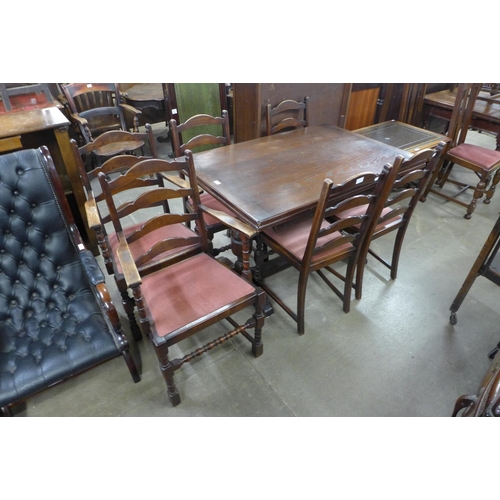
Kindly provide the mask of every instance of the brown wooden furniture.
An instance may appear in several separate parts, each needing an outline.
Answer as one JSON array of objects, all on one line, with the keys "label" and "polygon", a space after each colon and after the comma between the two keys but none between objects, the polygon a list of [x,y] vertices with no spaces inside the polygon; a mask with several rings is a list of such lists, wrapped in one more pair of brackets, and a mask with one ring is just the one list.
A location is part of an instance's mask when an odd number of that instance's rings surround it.
[{"label": "brown wooden furniture", "polygon": [[[485,195],[484,203],[488,204],[494,194],[496,186],[500,179],[500,151],[496,151],[475,145],[466,143],[465,139],[471,123],[476,98],[481,88],[481,84],[467,84],[461,83],[458,87],[454,107],[447,134],[451,140],[450,146],[443,156],[440,164],[431,178],[427,190],[457,204],[467,208],[464,218],[469,219],[474,211],[478,200]],[[479,180],[476,186],[471,186],[462,182],[449,178],[452,168],[456,164],[472,171],[478,176]],[[462,188],[459,192],[452,195],[431,188],[437,176],[437,183],[441,189],[446,182],[451,182]],[[460,194],[469,188],[474,190],[473,197],[469,204],[455,198]]]},{"label": "brown wooden furniture", "polygon": [[[311,126],[299,129],[194,154],[199,185],[208,192],[241,220],[257,231],[290,221],[314,211],[319,197],[318,187],[327,177],[335,184],[341,184],[351,177],[362,172],[380,173],[384,164],[392,161],[399,153],[408,159],[412,154],[334,126]],[[237,242],[233,242],[233,252],[238,253]],[[242,265],[237,261],[236,270]],[[255,280],[261,279],[257,273]]]},{"label": "brown wooden furniture", "polygon": [[[489,93],[484,92],[480,92],[475,102],[470,125],[472,129],[494,133],[496,137],[496,149],[500,151],[500,100],[485,100],[484,97],[491,97]],[[451,118],[457,94],[457,87],[451,89],[447,89],[432,93],[426,95],[424,101],[424,126],[428,127],[430,124],[430,115],[449,121]]]},{"label": "brown wooden furniture", "polygon": [[43,145],[47,146],[62,182],[67,197],[73,212],[74,218],[83,238],[93,252],[98,253],[97,243],[94,235],[87,225],[85,214],[85,204],[86,198],[80,178],[77,165],[71,148],[68,130],[70,123],[60,110],[53,105],[46,107],[24,110],[17,110],[6,113],[0,113],[0,152],[6,152],[21,148],[26,149],[37,148]]},{"label": "brown wooden furniture", "polygon": [[[168,125],[169,120],[163,89],[161,83],[118,83],[123,102],[142,112],[138,117],[139,121],[139,126],[143,126],[147,123],[153,124],[163,122]],[[126,122],[129,129],[133,129],[133,121]]]},{"label": "brown wooden furniture", "polygon": [[[174,381],[174,372],[187,362],[240,333],[250,340],[254,356],[261,356],[263,349],[261,333],[264,322],[263,308],[265,293],[209,255],[209,244],[202,218],[205,211],[214,212],[201,206],[192,155],[189,151],[186,157],[171,162],[164,160],[146,160],[139,163],[117,179],[108,181],[104,173],[98,174],[118,239],[118,258],[121,264],[127,284],[133,291],[143,330],[153,343],[168,390],[169,399],[174,407],[180,403],[180,397]],[[113,191],[131,190],[142,185],[142,178],[155,177],[166,172],[179,176],[182,171],[186,175],[189,187],[156,188],[135,200],[134,208],[187,197],[192,198],[195,211],[190,213],[163,214],[150,220],[133,235],[127,235],[122,228],[119,211],[113,197]],[[172,360],[168,357],[171,346],[225,319],[233,327],[228,332],[185,356]],[[145,241],[148,232],[151,236],[160,227],[172,231],[168,237],[153,238],[144,246],[142,255],[133,255],[130,248],[134,241]],[[253,305],[254,311],[248,320],[239,325],[232,317],[235,313]],[[164,254],[166,263],[159,269],[155,263],[155,257]],[[195,223],[196,231],[189,230],[183,223]],[[243,224],[237,223],[238,230],[244,230]],[[177,232],[180,225],[187,234]],[[247,237],[246,245],[248,257],[249,242]],[[255,332],[254,337],[249,334],[251,329]],[[249,238],[254,232],[249,229]],[[149,268],[151,272],[143,272]]]},{"label": "brown wooden furniture", "polygon": [[125,114],[130,113],[133,118],[133,131],[138,133],[139,117],[141,111],[123,102],[116,83],[72,83],[60,85],[70,110],[70,118],[75,125],[75,129],[80,135],[84,143],[88,143],[105,131],[114,130],[128,130]]},{"label": "brown wooden furniture", "polygon": [[267,135],[272,135],[284,130],[289,130],[300,127],[307,127],[309,122],[308,117],[307,103],[309,98],[305,96],[304,100],[300,102],[290,99],[285,100],[280,102],[277,106],[273,107],[269,104],[267,105],[266,114],[266,129]]},{"label": "brown wooden furniture", "polygon": [[[194,152],[220,146],[225,146],[231,143],[228,114],[227,110],[222,110],[222,117],[216,117],[205,114],[199,114],[191,117],[183,123],[178,125],[175,119],[170,120],[170,129],[174,155],[176,157],[182,157],[187,149]],[[215,233],[222,231],[227,230],[226,226],[207,214],[204,221],[209,240],[213,240]],[[225,206],[208,193],[203,193],[200,198],[203,205],[216,210],[227,212],[229,215],[234,216]],[[215,256],[224,251],[229,249],[230,245],[212,249],[213,255]],[[190,211],[194,210],[191,200],[185,199],[185,208]]]},{"label": "brown wooden furniture", "polygon": [[353,131],[364,136],[392,146],[412,153],[416,153],[424,149],[434,149],[441,142],[450,143],[450,138],[446,136],[402,122],[393,120],[376,124]]},{"label": "brown wooden furniture", "polygon": [[[430,176],[439,161],[446,144],[442,141],[435,150],[425,149],[415,154],[412,158],[405,160],[400,155],[396,159],[393,166],[397,173],[404,172],[391,185],[392,192],[382,200],[380,209],[367,228],[367,235],[362,242],[357,267],[355,285],[355,299],[362,299],[363,278],[368,254],[372,255],[381,263],[390,270],[390,276],[393,281],[397,278],[399,260],[405,235],[413,213]],[[397,230],[390,261],[386,260],[370,248],[372,241]],[[360,206],[341,212],[337,216],[342,218],[359,216],[368,210],[368,206]],[[362,231],[359,223],[346,230],[351,231]]]},{"label": "brown wooden furniture", "polygon": [[[391,173],[392,167],[386,166],[380,174],[364,173],[357,175],[340,185],[335,185],[328,177],[323,183],[314,217],[292,224],[281,225],[266,229],[260,235],[261,242],[284,259],[299,271],[296,313],[263,281],[259,284],[296,322],[299,335],[305,334],[305,300],[309,275],[316,272],[335,294],[342,300],[344,312],[349,313],[353,279],[360,251],[369,229],[372,218],[377,217],[381,209],[381,202],[388,194],[397,172]],[[348,264],[344,274],[333,268],[332,265],[343,260]],[[343,291],[325,275],[326,270],[343,283]],[[344,212],[356,209],[361,206],[365,208],[356,215],[344,217],[338,215]],[[260,257],[257,261],[257,266],[263,265]],[[342,200],[335,204],[334,199]]]},{"label": "brown wooden furniture", "polygon": [[237,143],[257,138],[266,135],[266,113],[267,105],[275,106],[285,99],[292,99],[300,102],[305,96],[309,96],[308,105],[309,125],[316,125],[329,124],[344,127],[350,95],[351,84],[337,83],[233,83],[234,123],[234,142]]},{"label": "brown wooden furniture", "polygon": [[422,125],[422,117],[424,101],[426,92],[427,84],[423,83],[406,83],[403,87],[403,93],[401,101],[401,105],[399,114],[398,121],[419,127]]},{"label": "brown wooden furniture", "polygon": [[453,326],[457,324],[457,312],[475,281],[479,276],[483,276],[494,283],[500,286],[500,256],[498,252],[500,248],[500,217],[498,217],[489,235],[477,257],[453,302],[450,307],[450,322]]},{"label": "brown wooden furniture", "polygon": [[334,184],[341,184],[349,178],[362,172],[380,173],[384,164],[392,161],[399,153],[405,158],[412,157],[410,153],[370,139],[338,127],[325,125],[308,127],[201,152],[194,155],[199,185],[236,214],[238,218],[258,231],[293,219],[299,215],[315,209],[319,195],[318,188],[325,178],[330,178]]},{"label": "brown wooden furniture", "polygon": [[0,413],[10,415],[9,406],[14,405],[49,387],[113,358],[123,355],[134,381],[138,382],[140,378],[102,274],[91,252],[86,250],[76,227],[57,173],[47,148],[43,147],[37,150],[24,150],[0,156],[1,185],[0,190],[0,211],[5,214],[0,220],[0,238],[3,255],[0,264]]},{"label": "brown wooden furniture", "polygon": [[459,397],[456,402],[452,415],[452,417],[500,417],[500,355],[494,359],[484,376],[475,394],[469,394]]}]

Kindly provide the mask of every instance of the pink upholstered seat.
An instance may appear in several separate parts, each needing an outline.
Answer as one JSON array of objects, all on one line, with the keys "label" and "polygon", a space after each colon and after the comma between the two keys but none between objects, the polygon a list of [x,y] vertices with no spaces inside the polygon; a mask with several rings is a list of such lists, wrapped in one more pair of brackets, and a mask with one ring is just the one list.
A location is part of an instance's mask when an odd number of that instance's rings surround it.
[{"label": "pink upholstered seat", "polygon": [[[204,193],[200,195],[200,200],[201,204],[206,206],[212,209],[221,211],[226,213],[236,218],[236,215],[216,199],[208,193]],[[215,218],[208,214],[204,214],[204,220],[207,227],[214,227],[220,224]],[[191,208],[193,204],[188,202]]]},{"label": "pink upholstered seat", "polygon": [[500,151],[493,150],[467,143],[463,143],[447,151],[447,155],[451,157],[473,163],[486,170],[491,170],[500,164]]},{"label": "pink upholstered seat", "polygon": [[[297,223],[282,230],[269,229],[265,231],[266,236],[272,239],[295,256],[298,261],[302,260],[311,232],[312,220]],[[345,243],[331,250],[325,250],[321,252],[315,253],[312,259],[313,264],[326,256],[332,257],[343,254],[347,254],[351,251],[353,247],[351,243]],[[326,243],[342,236],[340,232],[336,231],[327,236],[318,238],[316,247],[320,247]],[[328,227],[329,223],[325,220],[320,227],[323,229]]]},{"label": "pink upholstered seat", "polygon": [[[160,337],[167,337],[174,333],[179,334],[189,328],[202,318],[209,316],[214,316],[223,310],[230,303],[248,299],[255,294],[255,288],[231,270],[223,266],[212,257],[206,254],[202,253],[143,278],[142,288],[154,325],[161,325],[157,332]],[[155,293],[155,291],[164,289],[168,286],[168,293]],[[203,280],[194,280],[192,276],[203,276]]]}]

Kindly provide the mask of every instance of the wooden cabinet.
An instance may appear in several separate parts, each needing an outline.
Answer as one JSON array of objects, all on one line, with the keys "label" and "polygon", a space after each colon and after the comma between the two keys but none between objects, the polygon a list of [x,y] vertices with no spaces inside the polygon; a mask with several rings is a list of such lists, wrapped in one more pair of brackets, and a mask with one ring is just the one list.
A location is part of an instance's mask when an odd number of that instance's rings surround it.
[{"label": "wooden cabinet", "polygon": [[351,84],[337,83],[233,83],[234,124],[234,142],[241,142],[265,135],[265,112],[268,102],[273,106],[286,99],[292,99],[300,101],[308,97],[309,125],[331,124],[344,127],[349,99]]}]

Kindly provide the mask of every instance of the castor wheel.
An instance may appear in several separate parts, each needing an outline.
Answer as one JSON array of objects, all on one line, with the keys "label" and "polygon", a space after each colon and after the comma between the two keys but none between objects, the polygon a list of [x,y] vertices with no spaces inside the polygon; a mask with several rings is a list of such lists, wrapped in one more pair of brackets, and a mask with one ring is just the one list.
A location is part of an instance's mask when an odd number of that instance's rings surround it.
[{"label": "castor wheel", "polygon": [[489,358],[492,359],[494,358],[500,349],[500,342],[488,355]]},{"label": "castor wheel", "polygon": [[455,312],[451,312],[449,320],[451,325],[456,325],[457,323],[457,316]]}]

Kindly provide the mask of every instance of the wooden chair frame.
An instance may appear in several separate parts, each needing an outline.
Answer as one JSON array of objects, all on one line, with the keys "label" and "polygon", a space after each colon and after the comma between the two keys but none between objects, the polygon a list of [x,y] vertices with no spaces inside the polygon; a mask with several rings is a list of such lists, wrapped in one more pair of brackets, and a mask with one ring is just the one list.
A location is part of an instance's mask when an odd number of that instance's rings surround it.
[{"label": "wooden chair frame", "polygon": [[[100,134],[109,130],[128,130],[125,114],[131,115],[133,123],[133,132],[139,132],[139,116],[143,113],[134,107],[122,102],[120,92],[117,83],[72,83],[60,85],[68,105],[70,113],[70,118],[74,125],[77,132],[83,140],[82,143],[90,143]],[[93,120],[97,121],[95,125],[90,124]],[[115,119],[111,120],[114,115]]]},{"label": "wooden chair frame", "polygon": [[[299,278],[297,296],[297,312],[292,311],[266,282],[259,283],[267,294],[272,298],[296,321],[299,335],[303,335],[305,331],[305,300],[309,275],[315,271],[321,278],[342,301],[344,313],[349,313],[354,274],[360,252],[372,219],[379,215],[384,200],[387,196],[397,173],[391,165],[385,165],[381,174],[363,173],[352,178],[341,185],[334,185],[330,178],[324,181],[312,222],[306,224],[306,228],[310,227],[304,252],[301,258],[287,245],[279,241],[280,227],[260,233],[259,245],[265,245],[299,271]],[[358,215],[341,219],[335,219],[335,215],[360,206],[368,206],[368,209]],[[342,292],[322,271],[327,270],[332,275],[341,280],[344,284]],[[346,273],[342,275],[331,266],[338,261],[347,261]],[[258,251],[257,266],[262,266],[262,252]],[[357,231],[349,233],[348,229],[357,225],[361,228]],[[296,231],[297,227],[292,225],[287,231]]]},{"label": "wooden chair frame", "polygon": [[[309,123],[308,110],[307,104],[309,98],[305,97],[303,102],[299,102],[294,100],[285,100],[281,102],[274,108],[269,103],[266,108],[266,131],[268,136],[275,134],[284,130],[292,129],[302,127],[307,127]],[[284,117],[275,124],[275,118],[279,115],[284,115]],[[303,118],[299,117],[298,113],[302,113]]]},{"label": "wooden chair frame", "polygon": [[[251,342],[254,356],[259,356],[263,353],[262,330],[264,323],[263,307],[265,300],[264,292],[250,284],[249,259],[250,238],[254,237],[255,231],[238,221],[229,221],[227,214],[216,212],[199,204],[200,199],[192,154],[188,149],[184,159],[180,158],[171,162],[164,160],[145,160],[134,166],[121,177],[109,181],[104,173],[98,174],[119,241],[118,256],[122,266],[127,286],[131,289],[137,306],[143,333],[149,337],[155,349],[167,387],[168,396],[173,406],[180,404],[180,397],[174,381],[174,372],[187,362],[240,333]],[[165,327],[155,322],[150,306],[156,297],[163,297],[160,307],[163,311],[170,299],[174,301],[179,297],[186,297],[186,310],[190,311],[189,302],[190,293],[197,293],[196,277],[203,280],[205,276],[183,276],[183,280],[172,280],[185,287],[184,292],[172,293],[170,277],[180,266],[190,265],[186,269],[197,269],[197,265],[190,263],[202,260],[223,275],[239,283],[245,283],[245,294],[228,303],[209,310],[187,324],[179,325],[163,334]],[[190,237],[170,237],[157,242],[140,256],[133,256],[129,246],[134,237],[125,235],[120,222],[119,210],[131,210],[132,206],[187,197],[193,200],[194,213],[165,214],[147,221],[140,231],[151,231],[163,221],[167,224],[189,222],[196,224],[196,231],[191,231]],[[244,236],[246,274],[242,278],[215,260],[209,253],[210,245],[202,219],[205,212],[230,224]],[[112,192],[124,189],[132,189],[141,184],[141,179],[164,172],[175,174],[182,169],[187,178],[186,187],[157,188],[139,197],[131,204],[116,208]],[[181,358],[169,360],[169,347],[224,319],[233,327],[230,331]],[[255,308],[254,314],[242,325],[232,319],[232,315],[250,306]],[[161,269],[153,259],[167,251],[171,252]],[[196,300],[196,308],[205,310],[201,303],[212,298],[205,294]],[[143,291],[144,283],[147,279],[159,281],[152,291],[148,286]],[[248,333],[249,328],[255,330],[254,337]]]}]

